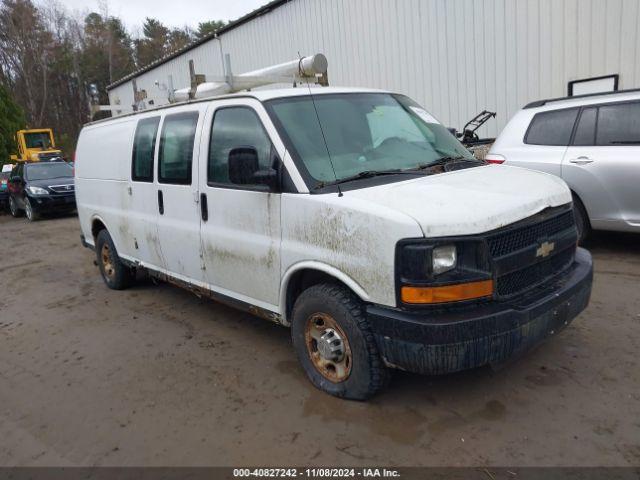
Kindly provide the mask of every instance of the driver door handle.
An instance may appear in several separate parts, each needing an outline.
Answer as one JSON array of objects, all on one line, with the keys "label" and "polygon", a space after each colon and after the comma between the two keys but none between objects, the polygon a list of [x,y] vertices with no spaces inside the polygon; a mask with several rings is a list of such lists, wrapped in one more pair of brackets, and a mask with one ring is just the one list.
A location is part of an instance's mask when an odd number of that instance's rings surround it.
[{"label": "driver door handle", "polygon": [[588,164],[593,162],[594,160],[586,156],[581,156],[574,159],[569,160],[569,162],[578,165],[583,165]]}]

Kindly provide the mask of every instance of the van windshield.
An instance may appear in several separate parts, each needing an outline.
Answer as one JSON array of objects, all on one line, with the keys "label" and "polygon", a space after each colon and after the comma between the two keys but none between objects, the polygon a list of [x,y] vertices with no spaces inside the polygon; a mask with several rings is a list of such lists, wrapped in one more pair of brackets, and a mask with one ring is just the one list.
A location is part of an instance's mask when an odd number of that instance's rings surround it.
[{"label": "van windshield", "polygon": [[351,94],[325,94],[275,99],[268,102],[268,110],[289,148],[303,163],[311,177],[320,182],[330,182],[356,176],[364,172],[377,172],[393,170],[408,170],[427,166],[444,158],[462,158],[471,160],[475,159],[454,136],[432,116],[409,98],[398,95],[374,93],[355,93]]}]

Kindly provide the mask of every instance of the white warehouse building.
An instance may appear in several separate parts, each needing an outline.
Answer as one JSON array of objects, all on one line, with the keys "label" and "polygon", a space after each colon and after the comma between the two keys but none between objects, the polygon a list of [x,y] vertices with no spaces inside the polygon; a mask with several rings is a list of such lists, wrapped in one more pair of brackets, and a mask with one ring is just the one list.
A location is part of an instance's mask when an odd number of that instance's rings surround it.
[{"label": "white warehouse building", "polygon": [[167,103],[170,84],[177,89],[190,86],[189,60],[193,61],[195,73],[219,77],[224,75],[224,56],[229,53],[233,75],[317,53],[323,53],[328,59],[329,85],[379,88],[407,94],[433,113],[443,124],[460,129],[475,114],[485,109],[497,112],[496,120],[490,120],[480,132],[484,136],[496,136],[512,115],[528,102],[590,91],[640,87],[640,0],[275,0],[223,28],[216,35],[190,45],[108,86],[110,104],[130,109],[138,97],[148,107]]}]

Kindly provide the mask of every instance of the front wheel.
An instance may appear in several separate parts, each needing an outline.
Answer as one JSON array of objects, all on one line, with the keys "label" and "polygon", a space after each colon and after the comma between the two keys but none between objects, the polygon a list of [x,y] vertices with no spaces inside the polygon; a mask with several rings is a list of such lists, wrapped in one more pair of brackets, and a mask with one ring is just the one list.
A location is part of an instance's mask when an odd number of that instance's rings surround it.
[{"label": "front wheel", "polygon": [[110,289],[121,290],[128,288],[133,283],[135,276],[134,270],[123,263],[118,255],[114,244],[107,230],[103,229],[99,233],[96,240],[96,246],[97,262],[103,279],[105,283]]},{"label": "front wheel", "polygon": [[9,201],[9,206],[10,214],[15,218],[16,218],[20,217],[22,213],[20,209],[19,209],[16,201],[13,196],[10,196]]},{"label": "front wheel", "polygon": [[27,198],[25,201],[25,211],[27,219],[32,222],[36,221],[40,218],[39,217],[38,213],[33,209],[30,199]]},{"label": "front wheel", "polygon": [[383,363],[365,314],[363,304],[352,292],[341,286],[329,284],[319,284],[306,289],[296,300],[292,314],[292,341],[298,357],[310,381],[319,389],[337,397],[365,401],[385,386],[390,373]]}]

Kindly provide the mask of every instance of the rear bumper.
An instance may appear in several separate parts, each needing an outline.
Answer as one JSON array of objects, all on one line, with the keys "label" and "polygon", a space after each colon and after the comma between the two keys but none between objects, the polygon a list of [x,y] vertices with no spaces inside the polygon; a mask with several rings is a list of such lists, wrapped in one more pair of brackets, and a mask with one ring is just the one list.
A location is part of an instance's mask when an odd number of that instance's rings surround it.
[{"label": "rear bumper", "polygon": [[382,357],[389,366],[424,374],[444,374],[500,362],[521,354],[563,329],[589,304],[593,274],[591,255],[585,250],[579,248],[572,266],[561,277],[529,293],[525,297],[502,302],[494,302],[458,310],[431,312],[410,312],[373,305],[367,308],[368,317]]}]

